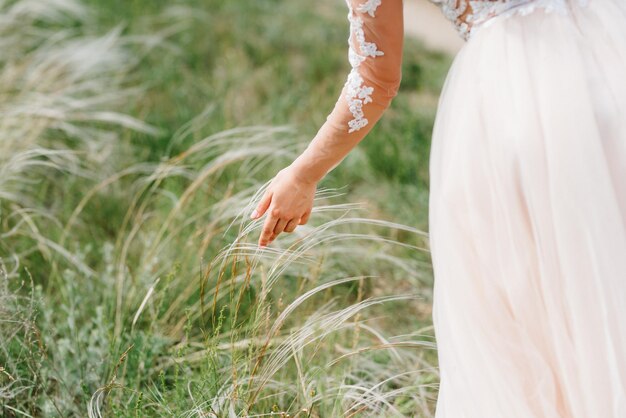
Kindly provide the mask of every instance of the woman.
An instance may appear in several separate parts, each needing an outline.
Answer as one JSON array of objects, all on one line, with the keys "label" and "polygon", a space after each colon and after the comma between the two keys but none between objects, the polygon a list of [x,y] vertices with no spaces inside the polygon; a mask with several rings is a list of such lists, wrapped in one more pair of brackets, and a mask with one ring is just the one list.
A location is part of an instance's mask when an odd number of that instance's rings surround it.
[{"label": "woman", "polygon": [[[429,229],[435,280],[433,312],[441,375],[437,418],[485,418],[538,417],[613,418],[626,417],[626,4],[623,0],[440,0],[443,11],[467,40],[449,71],[439,104],[430,157]],[[290,232],[308,220],[317,183],[362,139],[382,115],[399,88],[403,37],[402,0],[348,0],[351,28],[350,59],[353,69],[332,113],[302,155],[276,175],[252,216],[257,218],[268,212],[258,244],[266,245],[282,232]]]}]

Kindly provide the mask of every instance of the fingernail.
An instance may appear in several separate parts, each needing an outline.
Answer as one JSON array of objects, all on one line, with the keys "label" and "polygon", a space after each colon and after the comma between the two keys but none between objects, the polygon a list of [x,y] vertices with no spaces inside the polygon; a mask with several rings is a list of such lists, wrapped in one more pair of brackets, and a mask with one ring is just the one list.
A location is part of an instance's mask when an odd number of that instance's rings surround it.
[{"label": "fingernail", "polygon": [[255,219],[258,215],[258,211],[256,210],[254,210],[251,215],[250,217],[253,219]]}]

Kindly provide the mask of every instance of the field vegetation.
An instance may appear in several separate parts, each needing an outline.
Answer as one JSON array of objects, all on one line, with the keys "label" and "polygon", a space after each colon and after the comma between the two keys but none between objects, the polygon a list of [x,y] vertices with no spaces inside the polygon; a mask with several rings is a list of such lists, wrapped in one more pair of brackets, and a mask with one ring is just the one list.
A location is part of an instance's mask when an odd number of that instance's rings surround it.
[{"label": "field vegetation", "polygon": [[432,275],[427,232],[429,141],[437,100],[450,59],[409,39],[406,43],[402,87],[390,109],[364,142],[320,184],[311,221],[261,250],[255,244],[263,221],[250,221],[248,216],[267,182],[305,147],[332,108],[348,72],[346,8],[333,0],[313,2],[277,0],[0,0],[0,402],[0,415],[7,417],[432,417],[438,382],[435,341],[431,320]]}]

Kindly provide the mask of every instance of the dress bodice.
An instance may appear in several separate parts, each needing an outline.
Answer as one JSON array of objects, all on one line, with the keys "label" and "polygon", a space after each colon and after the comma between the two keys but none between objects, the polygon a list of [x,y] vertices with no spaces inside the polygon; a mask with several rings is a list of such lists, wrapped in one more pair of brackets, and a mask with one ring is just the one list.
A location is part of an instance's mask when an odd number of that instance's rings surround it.
[{"label": "dress bodice", "polygon": [[463,39],[468,39],[474,30],[483,25],[495,17],[519,13],[523,14],[528,13],[539,7],[546,9],[565,11],[567,6],[567,0],[432,0],[430,1],[440,6],[445,16],[454,23]]},{"label": "dress bodice", "polygon": [[[347,4],[350,29],[348,56],[352,69],[347,78],[342,94],[318,135],[359,140],[363,138],[389,105],[391,100],[397,93],[401,78],[402,45],[403,39],[403,0],[345,0]],[[539,9],[549,12],[568,14],[574,4],[583,5],[591,0],[429,0],[441,7],[443,14],[454,23],[462,37],[467,40],[475,34],[477,30],[502,18],[518,15],[525,15]]]}]

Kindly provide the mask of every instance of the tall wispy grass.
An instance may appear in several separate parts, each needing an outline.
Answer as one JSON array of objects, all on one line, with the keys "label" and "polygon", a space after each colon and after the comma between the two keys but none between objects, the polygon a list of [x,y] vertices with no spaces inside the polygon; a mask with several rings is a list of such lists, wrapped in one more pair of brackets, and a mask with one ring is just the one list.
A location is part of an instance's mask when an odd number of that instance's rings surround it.
[{"label": "tall wispy grass", "polygon": [[[94,181],[108,169],[106,161],[119,145],[120,127],[154,134],[154,128],[114,109],[138,91],[125,85],[128,72],[136,61],[124,46],[125,41],[116,29],[102,36],[89,36],[80,28],[88,22],[88,11],[78,2],[70,0],[29,0],[25,1],[3,1],[0,5],[0,37],[3,43],[0,58],[0,195],[0,268],[2,308],[0,350],[0,362],[4,375],[1,384],[2,413],[12,416],[37,411],[44,414],[54,411],[65,414],[79,411],[72,398],[90,379],[62,366],[61,373],[53,377],[38,368],[47,358],[47,341],[52,341],[61,352],[70,348],[70,341],[57,338],[54,320],[55,300],[44,298],[42,286],[51,294],[60,290],[55,286],[64,277],[69,279],[74,272],[91,278],[97,274],[75,245],[66,245],[58,238],[63,225],[67,201],[71,201],[73,183]],[[54,392],[40,393],[44,386],[53,387],[58,385],[65,387],[69,396],[57,396]],[[67,270],[60,274],[53,271],[60,261]],[[29,279],[29,269],[21,264],[28,261],[35,276]],[[41,329],[48,318],[50,329]],[[76,331],[75,324],[70,323],[70,331]],[[73,300],[72,309],[81,301]],[[66,312],[71,321],[73,312]]]},{"label": "tall wispy grass", "polygon": [[[263,250],[255,245],[262,221],[250,221],[248,215],[273,173],[297,155],[307,139],[293,127],[259,126],[233,127],[215,133],[211,123],[215,102],[168,137],[162,133],[172,128],[142,122],[140,99],[147,94],[141,68],[153,49],[172,58],[184,53],[169,36],[186,32],[201,12],[178,6],[164,9],[153,21],[168,23],[156,35],[126,34],[120,26],[102,35],[92,33],[93,11],[73,0],[25,0],[0,3],[0,37],[3,43],[0,74],[0,237],[0,410],[6,416],[182,416],[214,417],[275,416],[324,417],[432,416],[437,377],[434,338],[427,320],[417,319],[429,301],[430,276],[427,264],[427,234],[414,227],[366,216],[369,210],[350,191],[323,186],[318,190],[312,221]],[[149,141],[165,141],[158,158],[142,159]],[[403,325],[398,312],[408,318]]]},{"label": "tall wispy grass", "polygon": [[[143,407],[151,407],[159,414],[186,414],[191,406],[197,415],[233,413],[237,416],[252,416],[269,409],[269,405],[290,405],[282,410],[292,414],[302,407],[320,416],[333,416],[353,407],[362,415],[366,410],[375,415],[384,410],[397,416],[402,408],[392,404],[401,396],[429,404],[424,395],[433,392],[428,379],[436,370],[427,360],[420,361],[412,352],[418,347],[432,349],[432,341],[412,334],[388,340],[383,331],[363,322],[360,312],[374,305],[416,299],[418,295],[390,295],[364,299],[363,289],[368,281],[383,280],[375,274],[400,268],[405,278],[418,284],[422,275],[415,264],[394,254],[394,247],[410,247],[386,236],[385,231],[400,230],[423,237],[421,232],[406,226],[349,215],[359,209],[353,205],[323,205],[337,192],[321,189],[315,211],[319,225],[307,225],[280,241],[280,246],[260,251],[254,241],[262,222],[249,222],[247,215],[263,187],[251,182],[245,174],[273,161],[292,158],[293,136],[283,129],[260,127],[233,130],[212,135],[155,167],[153,172],[139,175],[131,188],[134,193],[112,252],[109,301],[115,301],[113,339],[131,347],[133,332],[151,330],[174,345],[169,353],[153,359],[152,367],[145,365],[148,376],[168,376],[172,379],[188,376],[182,382],[165,380],[152,395],[142,394]],[[397,354],[379,366],[388,381],[382,384],[374,370],[347,386],[344,373],[328,373],[324,366],[341,354],[348,370],[369,356],[391,349]],[[135,396],[126,397],[120,381],[126,380],[126,366],[93,396],[89,413],[100,417],[105,406],[133,403]],[[359,282],[357,293],[343,308],[333,296],[333,288]],[[166,400],[171,388],[183,384],[189,393],[177,396],[174,409]],[[390,374],[421,364],[424,370],[410,374]],[[408,386],[406,391],[385,392],[393,385]],[[302,386],[317,394],[302,399]],[[372,399],[351,398],[359,390]]]}]

